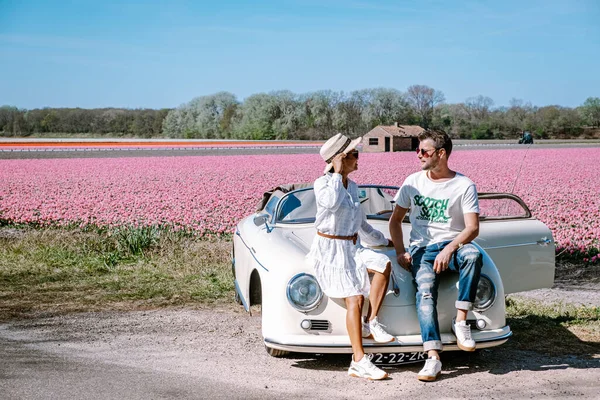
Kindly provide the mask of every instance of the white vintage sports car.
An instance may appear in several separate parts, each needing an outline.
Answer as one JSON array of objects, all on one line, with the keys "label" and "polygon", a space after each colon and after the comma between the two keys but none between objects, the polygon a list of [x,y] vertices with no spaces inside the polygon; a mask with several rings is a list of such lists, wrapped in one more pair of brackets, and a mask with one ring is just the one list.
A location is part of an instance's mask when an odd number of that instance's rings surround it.
[{"label": "white vintage sports car", "polygon": [[[312,266],[304,261],[316,232],[314,225],[316,210],[315,196],[311,184],[294,184],[279,187],[266,193],[256,213],[245,218],[238,224],[233,241],[232,262],[237,301],[248,311],[251,305],[262,304],[262,332],[267,352],[273,356],[284,356],[290,352],[313,353],[352,353],[345,321],[346,311],[342,300],[325,297],[313,275]],[[475,242],[482,251],[484,261],[474,309],[468,317],[478,349],[502,345],[513,334],[506,323],[504,296],[510,293],[553,286],[555,264],[555,247],[550,229],[532,216],[530,210],[518,196],[502,193],[480,193],[480,233]],[[385,365],[425,359],[415,305],[415,288],[411,274],[396,264],[394,248],[374,248],[390,257],[393,268],[389,286],[378,318],[398,340],[383,345],[368,339],[363,340],[365,351],[375,354],[374,361]],[[361,185],[358,194],[369,223],[389,237],[388,221],[394,206],[393,199],[398,187],[371,185]],[[438,315],[444,350],[458,350],[451,326],[457,292],[458,274],[447,272],[441,277],[438,301]],[[405,240],[409,238],[410,224],[405,220],[403,227]]]}]

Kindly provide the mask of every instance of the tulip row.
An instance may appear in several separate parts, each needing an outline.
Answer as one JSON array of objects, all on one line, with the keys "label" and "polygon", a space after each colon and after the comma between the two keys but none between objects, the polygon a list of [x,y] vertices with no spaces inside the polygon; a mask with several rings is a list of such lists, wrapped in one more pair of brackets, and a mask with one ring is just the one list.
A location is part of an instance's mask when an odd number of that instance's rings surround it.
[{"label": "tulip row", "polygon": [[[191,231],[200,235],[219,235],[231,233],[240,219],[253,212],[264,191],[284,183],[313,181],[322,173],[323,163],[318,154],[298,154],[294,155],[274,155],[69,159],[0,160],[0,219],[13,223],[95,226],[147,225],[164,226],[174,230]],[[564,149],[477,150],[455,150],[450,159],[451,167],[468,176],[475,182],[480,192],[506,192],[518,194],[530,207],[534,216],[549,226],[558,244],[557,252],[585,258],[590,262],[597,262],[600,233],[600,176],[594,171],[595,148]],[[350,177],[359,183],[401,185],[406,176],[420,169],[418,160],[413,153],[391,153],[361,154],[358,171]]]}]

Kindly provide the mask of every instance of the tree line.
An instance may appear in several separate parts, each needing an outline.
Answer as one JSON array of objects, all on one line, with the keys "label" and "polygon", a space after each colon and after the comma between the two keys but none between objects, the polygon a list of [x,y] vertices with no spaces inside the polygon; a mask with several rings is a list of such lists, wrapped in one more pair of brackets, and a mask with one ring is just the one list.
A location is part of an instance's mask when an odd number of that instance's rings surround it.
[{"label": "tree line", "polygon": [[49,133],[109,135],[113,136],[228,139],[310,139],[326,139],[336,132],[343,132],[354,136],[363,135],[377,125],[415,125],[444,129],[454,137],[469,139],[515,138],[523,131],[531,131],[536,138],[557,138],[576,137],[600,127],[600,97],[589,97],[581,106],[574,108],[553,105],[538,107],[518,99],[511,100],[509,106],[495,107],[493,99],[482,95],[470,98],[461,103],[446,104],[444,94],[440,91],[424,85],[412,85],[405,92],[387,88],[365,89],[347,93],[327,90],[298,94],[288,91],[254,94],[240,102],[232,93],[224,92],[198,97],[174,109],[107,109],[51,108],[24,110],[8,106],[0,107],[0,131],[5,136],[23,136]]},{"label": "tree line", "polygon": [[82,134],[93,136],[126,136],[148,138],[162,136],[162,129],[163,121],[171,109],[129,109],[111,108],[93,109],[71,108],[49,108],[26,110],[11,106],[1,106],[0,111],[0,133],[4,136],[10,136],[23,137],[33,135],[42,135],[63,134],[67,135]]}]

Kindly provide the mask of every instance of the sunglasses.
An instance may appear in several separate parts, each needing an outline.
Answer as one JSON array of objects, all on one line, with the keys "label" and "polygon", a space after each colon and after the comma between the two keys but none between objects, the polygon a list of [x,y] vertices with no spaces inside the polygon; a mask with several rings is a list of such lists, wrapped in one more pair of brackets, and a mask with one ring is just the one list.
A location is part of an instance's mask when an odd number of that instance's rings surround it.
[{"label": "sunglasses", "polygon": [[350,152],[346,155],[351,155],[356,159],[360,158],[359,157],[359,152],[355,150]]},{"label": "sunglasses", "polygon": [[440,149],[435,149],[427,150],[419,148],[417,148],[416,151],[417,155],[420,153],[422,157],[427,158],[431,157],[433,154],[434,153],[429,154],[429,152],[433,151],[434,152],[439,150]]}]

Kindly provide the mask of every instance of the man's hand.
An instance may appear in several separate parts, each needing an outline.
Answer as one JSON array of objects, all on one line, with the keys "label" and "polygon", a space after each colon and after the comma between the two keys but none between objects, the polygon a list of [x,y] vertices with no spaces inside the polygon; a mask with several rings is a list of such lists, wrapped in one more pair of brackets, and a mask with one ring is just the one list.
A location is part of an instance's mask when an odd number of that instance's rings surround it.
[{"label": "man's hand", "polygon": [[434,261],[433,267],[434,271],[438,274],[446,270],[449,266],[449,265],[453,252],[451,251],[446,247],[438,254]]},{"label": "man's hand", "polygon": [[409,272],[411,272],[411,267],[412,259],[411,255],[407,252],[397,254],[397,261],[400,266],[404,269]]}]

